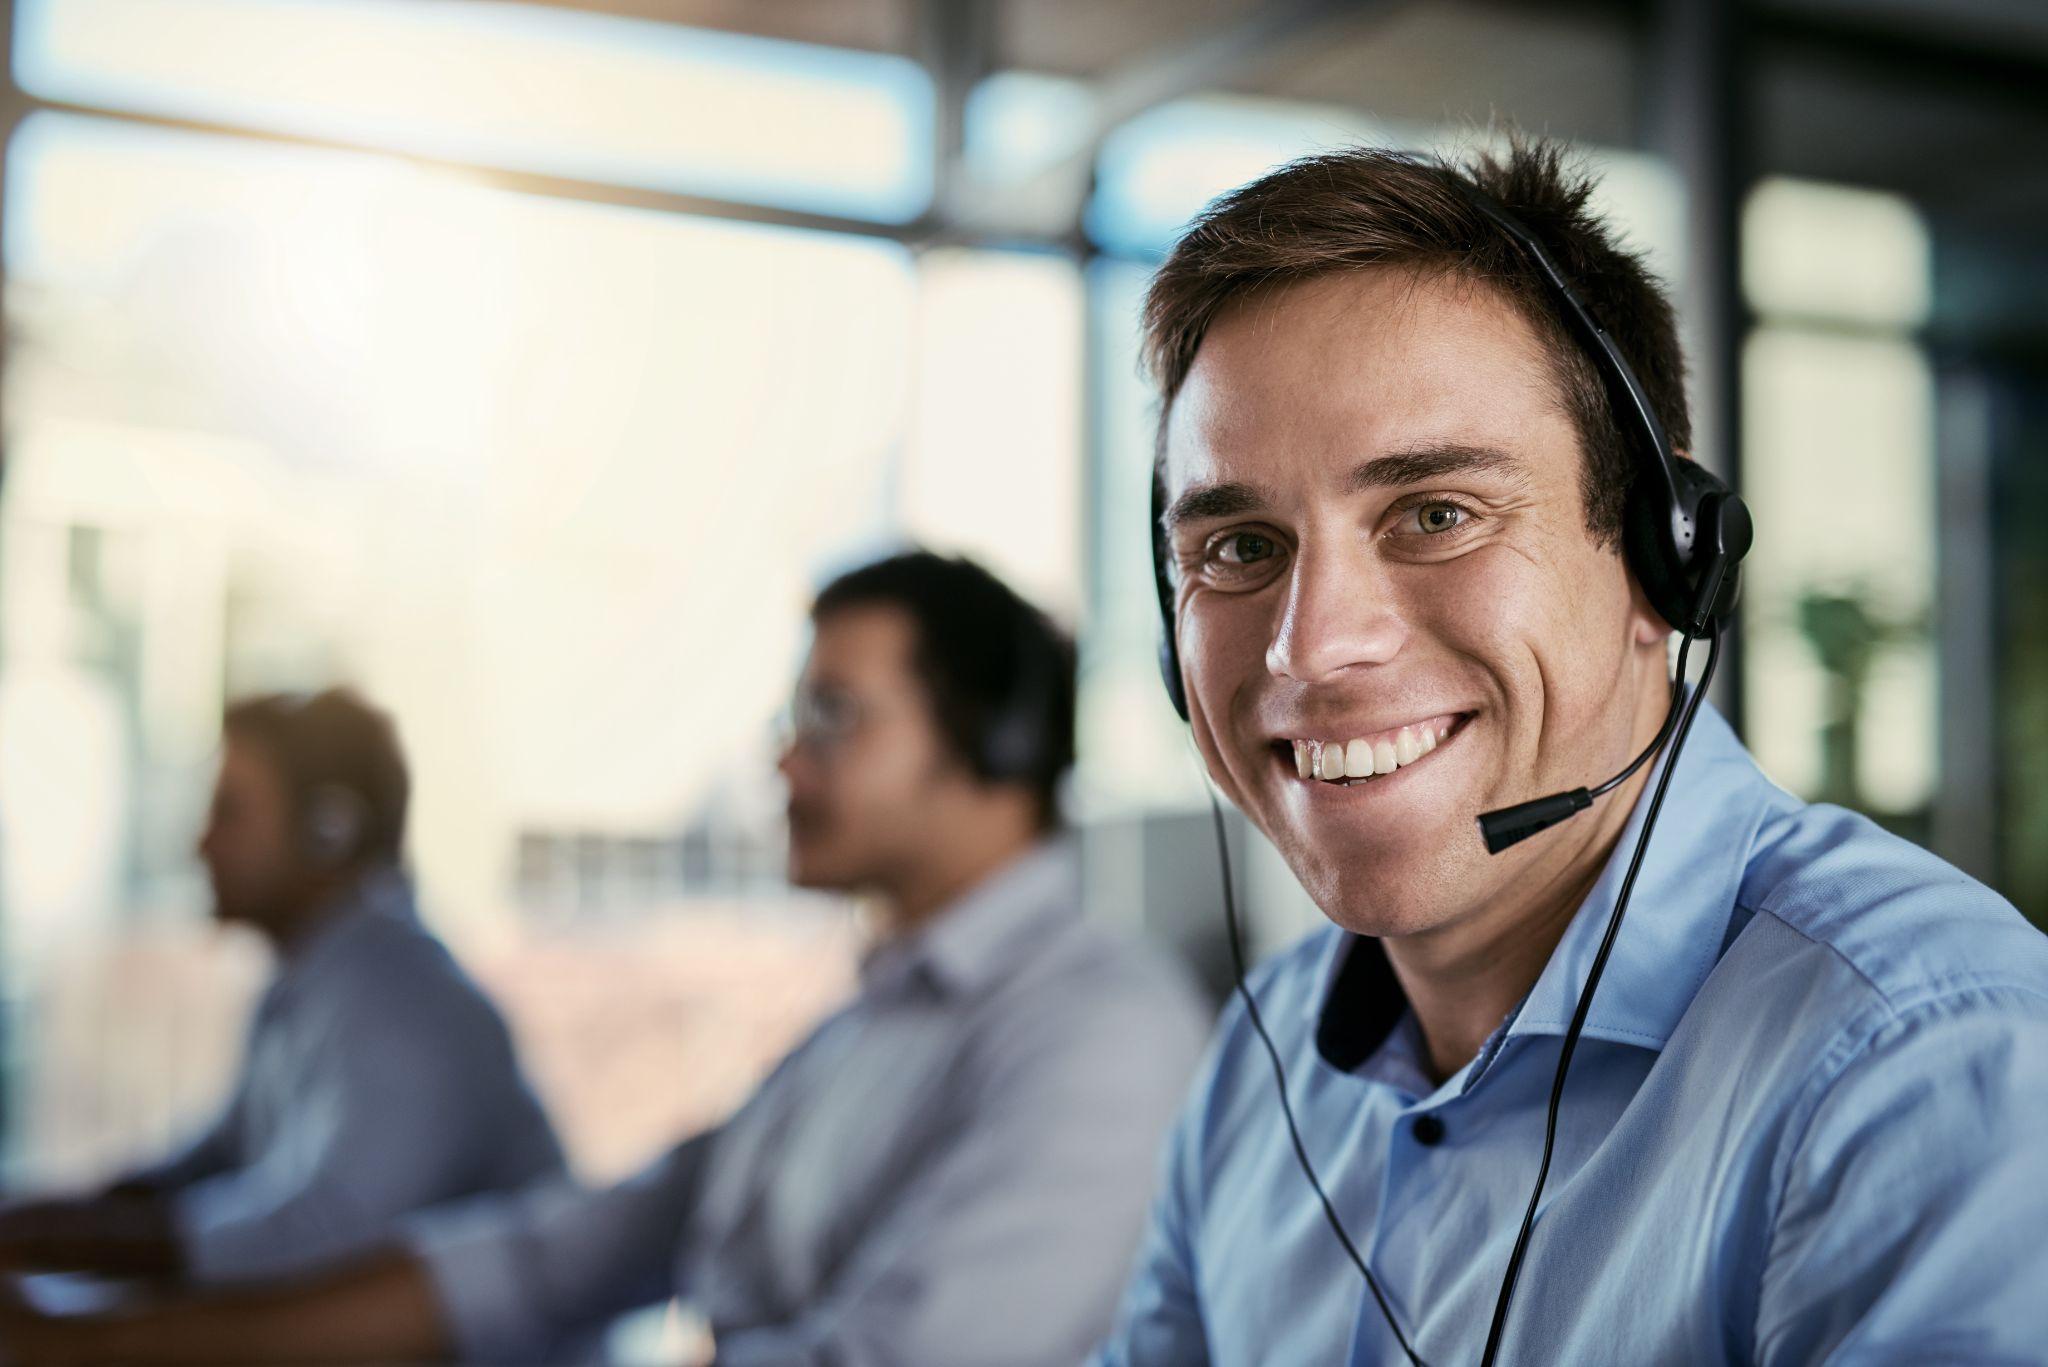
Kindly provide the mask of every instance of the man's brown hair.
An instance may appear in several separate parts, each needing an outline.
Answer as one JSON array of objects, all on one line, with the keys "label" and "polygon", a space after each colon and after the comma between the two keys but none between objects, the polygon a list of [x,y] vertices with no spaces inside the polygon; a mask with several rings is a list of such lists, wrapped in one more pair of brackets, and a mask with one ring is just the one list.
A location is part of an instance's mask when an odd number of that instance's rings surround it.
[{"label": "man's brown hair", "polygon": [[[1037,805],[1040,830],[1049,832],[1060,827],[1059,787],[1075,759],[1076,662],[1072,640],[1044,614],[980,564],[916,549],[848,571],[823,588],[813,604],[814,623],[851,608],[879,605],[899,609],[911,618],[916,636],[914,666],[929,697],[935,722],[954,755],[985,780],[1002,780],[1029,787]],[[1002,773],[990,769],[990,750],[1006,746],[1012,749]]]},{"label": "man's brown hair", "polygon": [[296,819],[303,819],[310,804],[323,788],[340,788],[362,803],[363,821],[355,848],[347,852],[352,859],[395,861],[402,856],[409,794],[409,776],[392,718],[345,687],[312,694],[279,693],[246,698],[230,704],[223,717],[224,736],[256,745],[281,775]]},{"label": "man's brown hair", "polygon": [[1548,287],[1530,259],[1452,183],[1459,177],[1499,202],[1537,236],[1636,371],[1675,449],[1688,450],[1692,441],[1684,385],[1684,362],[1671,304],[1662,285],[1587,205],[1595,182],[1556,143],[1515,139],[1504,153],[1480,153],[1464,163],[1366,147],[1300,159],[1220,198],[1198,217],[1173,249],[1150,284],[1143,315],[1145,364],[1162,393],[1159,451],[1163,461],[1166,419],[1210,325],[1224,308],[1254,292],[1342,271],[1390,265],[1437,273],[1491,287],[1522,313],[1542,338],[1558,382],[1560,400],[1578,432],[1585,460],[1581,483],[1588,530],[1602,544],[1619,545],[1627,492],[1637,469],[1601,376],[1563,320]]}]

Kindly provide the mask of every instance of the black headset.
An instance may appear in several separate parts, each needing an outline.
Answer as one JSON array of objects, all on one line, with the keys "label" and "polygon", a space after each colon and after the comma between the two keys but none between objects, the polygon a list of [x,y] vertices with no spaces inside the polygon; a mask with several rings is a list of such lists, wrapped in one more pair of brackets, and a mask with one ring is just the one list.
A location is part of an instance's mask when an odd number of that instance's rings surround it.
[{"label": "black headset", "polygon": [[[1499,1291],[1481,1365],[1492,1367],[1501,1349],[1512,1296],[1526,1255],[1553,1153],[1559,1107],[1570,1062],[1620,927],[1678,756],[1714,672],[1723,628],[1731,621],[1738,596],[1740,563],[1754,539],[1751,517],[1743,500],[1712,472],[1675,454],[1646,391],[1620,349],[1534,233],[1488,194],[1448,169],[1443,176],[1472,207],[1515,243],[1544,279],[1561,317],[1603,378],[1616,419],[1637,458],[1624,509],[1624,557],[1650,604],[1681,637],[1670,706],[1655,739],[1620,773],[1596,786],[1537,798],[1477,818],[1488,852],[1496,853],[1580,811],[1625,781],[1669,743],[1672,756],[1659,775],[1625,878],[1564,1039],[1549,1099],[1540,1169]],[[1353,1262],[1409,1362],[1424,1367],[1317,1176],[1290,1107],[1282,1061],[1248,988],[1222,809],[1210,792],[1222,870],[1224,900],[1238,993],[1271,1061],[1293,1149],[1336,1237]],[[1163,626],[1158,658],[1167,695],[1184,722],[1190,715],[1175,631],[1174,591],[1169,572],[1163,466],[1155,461],[1151,502],[1155,585]],[[1699,686],[1688,696],[1684,684],[1689,646],[1702,637],[1710,644]]]},{"label": "black headset", "polygon": [[368,804],[354,789],[342,784],[321,783],[304,796],[299,814],[299,832],[302,855],[315,867],[329,869],[348,865],[361,855],[367,831],[369,813]]},{"label": "black headset", "polygon": [[[329,870],[350,864],[363,854],[371,822],[371,806],[366,796],[352,785],[324,779],[293,795],[297,841],[301,857],[316,869]],[[303,691],[279,696],[280,710],[298,721],[327,694]]]},{"label": "black headset", "polygon": [[1005,607],[1011,616],[1016,668],[1009,672],[1010,687],[976,731],[973,765],[978,776],[989,782],[1036,783],[1047,776],[1055,737],[1051,734],[1060,688],[1061,651],[1051,628],[1030,604],[1014,597]]}]

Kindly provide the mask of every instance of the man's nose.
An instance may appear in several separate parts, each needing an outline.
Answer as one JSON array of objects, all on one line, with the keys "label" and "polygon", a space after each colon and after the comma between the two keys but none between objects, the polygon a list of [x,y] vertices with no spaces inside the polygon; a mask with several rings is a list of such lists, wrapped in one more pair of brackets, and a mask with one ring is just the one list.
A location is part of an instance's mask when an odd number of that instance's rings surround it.
[{"label": "man's nose", "polygon": [[1384,567],[1365,547],[1329,544],[1311,551],[1306,545],[1297,551],[1280,622],[1266,655],[1267,667],[1274,675],[1303,683],[1327,682],[1348,669],[1390,662],[1400,650],[1409,634]]},{"label": "man's nose", "polygon": [[815,760],[806,746],[797,742],[791,742],[783,747],[775,767],[792,792],[804,787],[815,777]]}]

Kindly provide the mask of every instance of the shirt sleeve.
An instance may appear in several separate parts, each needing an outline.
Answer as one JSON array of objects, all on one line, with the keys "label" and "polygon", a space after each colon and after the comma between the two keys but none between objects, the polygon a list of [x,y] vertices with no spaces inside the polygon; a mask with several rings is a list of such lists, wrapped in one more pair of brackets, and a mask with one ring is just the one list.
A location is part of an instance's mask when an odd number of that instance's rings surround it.
[{"label": "shirt sleeve", "polygon": [[934,1136],[925,1161],[876,1226],[866,1230],[816,1302],[794,1321],[719,1335],[718,1367],[1009,1367],[1081,1360],[1106,1327],[1141,1228],[1157,1146],[1199,1052],[1203,1024],[1193,1003],[1138,994],[1105,996],[1087,1010],[1036,1010],[1028,1020],[1007,1022],[990,1050],[969,1056],[970,1082],[948,1132]]},{"label": "shirt sleeve", "polygon": [[2048,1173],[2040,1145],[2048,1129],[2048,1002],[2016,991],[1949,997],[1914,1007],[1877,1031],[1821,1092],[1786,1167],[1784,1193],[1761,1278],[1755,1358],[1760,1364],[2035,1363],[2048,1334]]},{"label": "shirt sleeve", "polygon": [[243,1166],[209,1175],[173,1195],[173,1217],[189,1278],[204,1285],[290,1276],[362,1252],[393,1236],[396,1221],[411,1211],[475,1187],[482,1154],[505,1142],[508,1055],[496,1016],[482,1003],[451,992],[445,982],[401,965],[386,965],[380,974],[358,974],[330,985],[334,995],[316,1020],[295,1024],[307,1032],[290,1095],[278,1109],[277,1128]]},{"label": "shirt sleeve", "polygon": [[511,1196],[477,1201],[412,1222],[408,1243],[426,1268],[462,1360],[505,1364],[549,1362],[564,1356],[563,1346],[620,1313],[667,1298],[681,1228],[694,1200],[717,1131],[688,1140],[636,1175],[607,1188],[588,1188],[560,1179]]},{"label": "shirt sleeve", "polygon": [[[1214,1045],[1195,1088],[1162,1149],[1157,1186],[1145,1234],[1110,1335],[1092,1361],[1094,1367],[1204,1367],[1211,1360],[1196,1279],[1194,1231],[1198,1227],[1201,1195],[1201,1129],[1221,1063],[1221,1044]],[[1227,1039],[1241,1012],[1234,999],[1217,1031],[1218,1042]]]}]

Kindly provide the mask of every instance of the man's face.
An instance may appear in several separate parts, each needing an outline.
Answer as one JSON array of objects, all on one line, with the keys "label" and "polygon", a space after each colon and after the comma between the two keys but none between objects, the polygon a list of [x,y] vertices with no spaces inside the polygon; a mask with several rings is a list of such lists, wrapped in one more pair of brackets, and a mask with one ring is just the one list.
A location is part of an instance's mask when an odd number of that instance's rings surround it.
[{"label": "man's face", "polygon": [[258,748],[231,738],[226,742],[205,830],[197,846],[214,892],[216,916],[223,921],[265,925],[287,905],[303,877],[288,791],[274,763]]},{"label": "man's face", "polygon": [[848,891],[892,884],[928,845],[939,816],[934,810],[966,777],[965,768],[951,756],[933,719],[928,696],[914,669],[915,624],[906,612],[889,606],[860,606],[835,611],[817,624],[811,652],[797,688],[796,733],[779,766],[787,781],[790,836],[789,877],[797,886]]},{"label": "man's face", "polygon": [[[1479,913],[1513,887],[1556,875],[1574,837],[1531,841],[1497,858],[1486,855],[1474,821],[1481,812],[1603,777],[1625,763],[1646,688],[1663,692],[1663,629],[1637,597],[1618,552],[1596,545],[1585,526],[1579,442],[1535,330],[1491,290],[1406,270],[1382,269],[1313,279],[1235,303],[1210,328],[1168,419],[1165,472],[1178,584],[1175,607],[1195,738],[1218,785],[1269,835],[1323,911],[1349,930],[1378,935],[1421,933]],[[1332,782],[1299,768],[1340,747],[1357,764],[1371,751],[1375,777]]]}]

